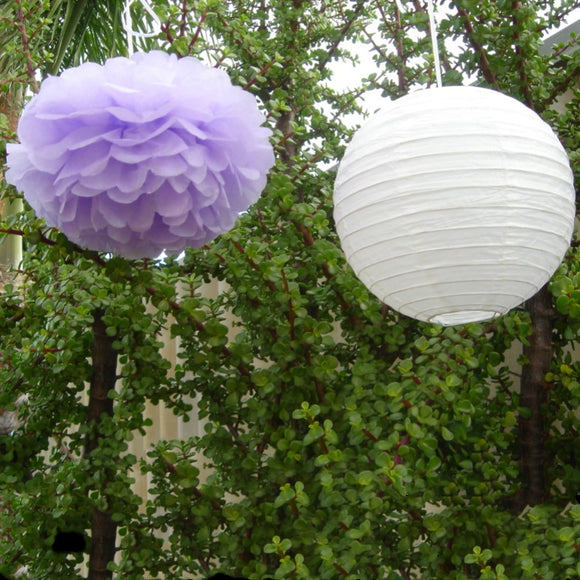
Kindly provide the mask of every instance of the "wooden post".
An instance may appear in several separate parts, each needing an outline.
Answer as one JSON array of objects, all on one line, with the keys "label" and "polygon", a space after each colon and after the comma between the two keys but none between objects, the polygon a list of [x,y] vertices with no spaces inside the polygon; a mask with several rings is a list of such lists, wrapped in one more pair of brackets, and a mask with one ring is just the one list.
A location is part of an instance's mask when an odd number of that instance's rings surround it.
[{"label": "wooden post", "polygon": [[[0,284],[4,281],[7,273],[10,268],[18,265],[22,258],[22,241],[20,236],[8,235],[0,245]],[[14,132],[16,131],[22,100],[22,88],[11,89],[8,93],[0,94],[0,113],[7,116],[9,129]],[[22,202],[19,200],[9,201],[5,199],[0,199],[0,216],[6,217],[22,211]],[[4,178],[0,172],[0,179]]]}]

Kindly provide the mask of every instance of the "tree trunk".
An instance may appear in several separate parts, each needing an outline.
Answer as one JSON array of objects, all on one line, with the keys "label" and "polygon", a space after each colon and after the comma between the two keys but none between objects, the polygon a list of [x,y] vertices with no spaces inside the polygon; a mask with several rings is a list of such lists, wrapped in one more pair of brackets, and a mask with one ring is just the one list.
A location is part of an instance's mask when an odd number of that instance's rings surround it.
[{"label": "tree trunk", "polygon": [[[93,371],[90,389],[88,411],[88,424],[95,423],[93,430],[87,440],[86,447],[86,457],[97,449],[104,436],[100,434],[100,425],[105,417],[113,415],[113,401],[108,395],[110,391],[114,389],[116,381],[117,355],[113,347],[113,339],[106,334],[106,326],[103,321],[101,312],[96,312],[93,327]],[[91,547],[88,580],[107,580],[112,578],[112,573],[107,569],[107,565],[114,560],[116,548],[116,525],[109,510],[102,511],[95,508],[92,515],[91,526]]]},{"label": "tree trunk", "polygon": [[529,345],[524,347],[524,355],[526,362],[522,370],[520,397],[520,406],[527,410],[528,417],[520,416],[519,425],[520,459],[521,470],[524,481],[522,489],[515,498],[515,508],[520,510],[527,505],[537,505],[546,499],[545,465],[546,455],[545,444],[547,437],[545,418],[545,408],[548,398],[545,377],[550,370],[552,358],[552,301],[546,286],[526,303],[526,307],[531,316],[532,334],[529,340]]}]

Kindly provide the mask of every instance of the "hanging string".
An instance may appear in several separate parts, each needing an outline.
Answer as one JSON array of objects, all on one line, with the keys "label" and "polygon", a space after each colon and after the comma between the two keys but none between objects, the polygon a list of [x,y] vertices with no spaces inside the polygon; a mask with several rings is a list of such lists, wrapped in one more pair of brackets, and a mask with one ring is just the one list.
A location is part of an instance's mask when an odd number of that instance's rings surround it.
[{"label": "hanging string", "polygon": [[438,44],[436,23],[435,21],[433,4],[432,0],[427,0],[428,11],[430,27],[430,31],[433,53],[437,87],[442,87],[442,80],[440,58]]},{"label": "hanging string", "polygon": [[127,47],[128,57],[132,56],[134,49],[133,28],[131,12],[131,8],[132,0],[126,0],[124,8],[122,15],[122,25],[124,29],[126,35],[127,41]]},{"label": "hanging string", "polygon": [[152,28],[151,32],[139,32],[133,29],[133,24],[131,12],[131,7],[135,0],[125,0],[124,8],[122,14],[122,25],[126,35],[127,41],[127,50],[129,57],[134,53],[135,45],[135,37],[141,38],[156,37],[161,29],[161,22],[148,0],[139,0],[145,11],[151,18],[152,24]]}]

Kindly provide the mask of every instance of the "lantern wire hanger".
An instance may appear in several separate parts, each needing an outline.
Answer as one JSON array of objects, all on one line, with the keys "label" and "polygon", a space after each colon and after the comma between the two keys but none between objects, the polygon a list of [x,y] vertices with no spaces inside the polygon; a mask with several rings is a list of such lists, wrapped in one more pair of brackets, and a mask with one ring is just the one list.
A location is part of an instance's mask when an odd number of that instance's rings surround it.
[{"label": "lantern wire hanger", "polygon": [[437,87],[442,88],[442,82],[441,67],[437,35],[437,28],[435,20],[433,4],[432,0],[427,0],[427,4],[430,27],[430,31],[433,53]]},{"label": "lantern wire hanger", "polygon": [[122,13],[122,25],[126,35],[127,41],[127,47],[129,58],[134,53],[135,45],[135,37],[142,38],[147,38],[156,36],[159,32],[161,28],[161,22],[159,18],[152,8],[151,3],[147,0],[139,0],[145,11],[151,17],[152,23],[152,28],[151,32],[140,32],[133,29],[133,23],[131,13],[131,6],[134,4],[135,0],[125,0],[124,9]]}]

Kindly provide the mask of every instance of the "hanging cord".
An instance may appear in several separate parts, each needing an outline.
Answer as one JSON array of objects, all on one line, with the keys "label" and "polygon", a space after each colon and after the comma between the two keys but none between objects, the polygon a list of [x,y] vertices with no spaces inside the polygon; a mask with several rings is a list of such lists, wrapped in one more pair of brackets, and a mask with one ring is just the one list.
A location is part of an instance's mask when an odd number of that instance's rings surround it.
[{"label": "hanging cord", "polygon": [[147,0],[139,0],[145,11],[151,17],[152,23],[152,32],[138,32],[133,29],[133,24],[131,12],[131,7],[135,0],[125,0],[124,9],[122,13],[122,25],[127,37],[127,47],[128,55],[130,56],[134,53],[135,45],[135,37],[142,38],[154,37],[158,34],[161,28],[161,22],[159,18],[152,8],[150,2]]},{"label": "hanging cord", "polygon": [[435,21],[433,4],[432,0],[427,0],[428,14],[429,15],[430,31],[433,53],[437,87],[442,87],[442,80],[440,58],[438,44],[436,23]]},{"label": "hanging cord", "polygon": [[395,2],[397,6],[400,13],[406,12],[402,4],[401,0],[395,0]]}]

